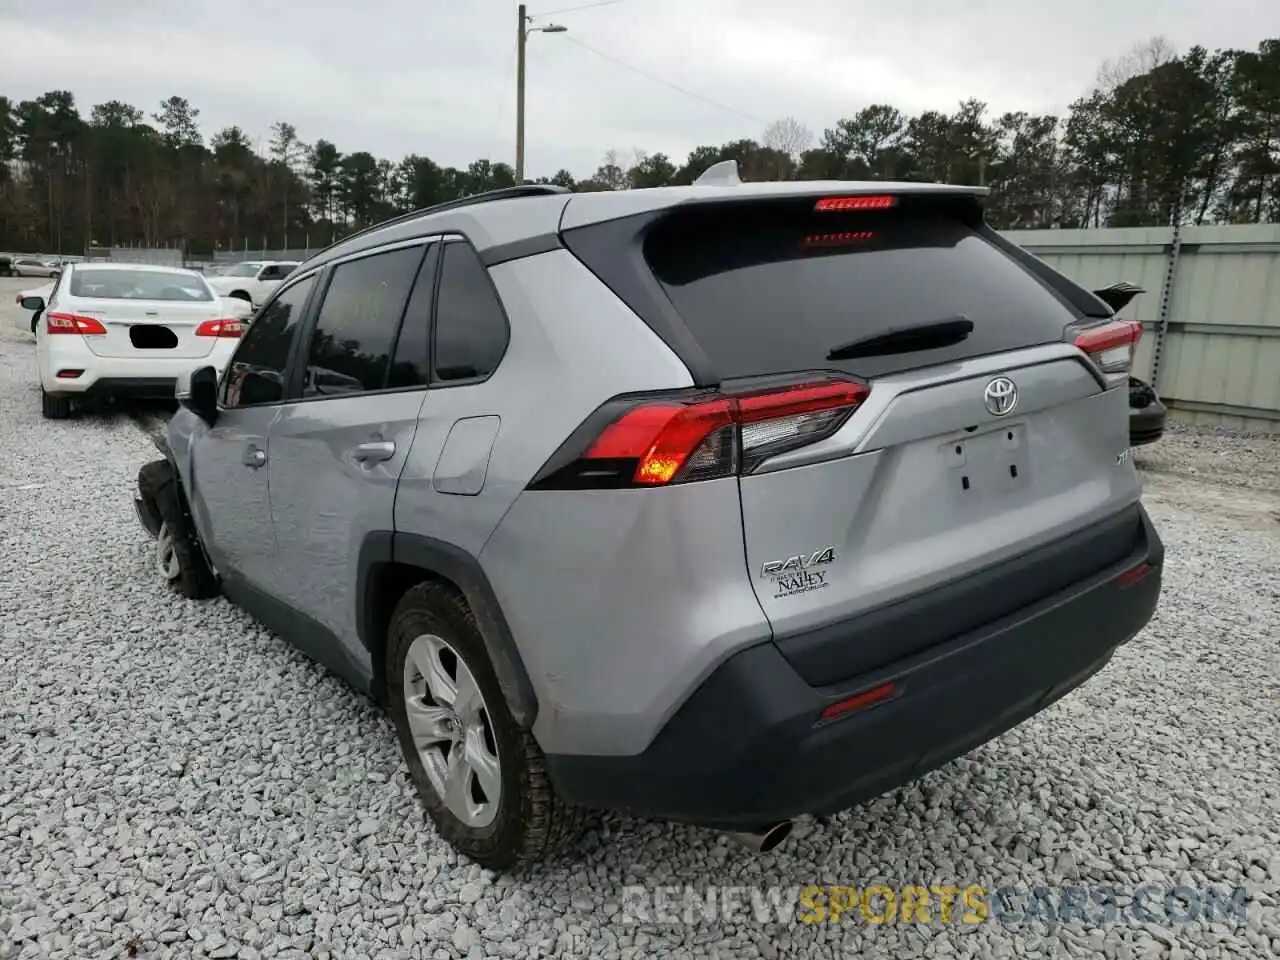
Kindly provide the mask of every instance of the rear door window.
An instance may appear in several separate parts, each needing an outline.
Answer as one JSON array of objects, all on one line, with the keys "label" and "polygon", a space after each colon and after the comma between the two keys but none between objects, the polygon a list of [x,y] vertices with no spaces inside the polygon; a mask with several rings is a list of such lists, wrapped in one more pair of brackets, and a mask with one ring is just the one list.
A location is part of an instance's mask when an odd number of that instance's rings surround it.
[{"label": "rear door window", "polygon": [[[800,204],[747,204],[677,213],[661,221],[647,236],[644,251],[648,266],[722,379],[804,370],[836,369],[866,377],[1058,340],[1075,317],[1059,297],[980,234],[976,226],[946,212],[926,209],[817,213],[811,197]],[[903,328],[964,317],[973,322],[974,330],[959,344],[849,360],[831,359],[829,354],[841,346]]]},{"label": "rear door window", "polygon": [[362,257],[335,267],[311,334],[302,390],[303,397],[328,396],[381,390],[387,386],[387,373],[401,320],[425,249],[420,245]]},{"label": "rear door window", "polygon": [[441,244],[433,243],[419,271],[405,310],[388,376],[388,389],[404,389],[429,385],[430,379],[430,333],[438,257]]}]

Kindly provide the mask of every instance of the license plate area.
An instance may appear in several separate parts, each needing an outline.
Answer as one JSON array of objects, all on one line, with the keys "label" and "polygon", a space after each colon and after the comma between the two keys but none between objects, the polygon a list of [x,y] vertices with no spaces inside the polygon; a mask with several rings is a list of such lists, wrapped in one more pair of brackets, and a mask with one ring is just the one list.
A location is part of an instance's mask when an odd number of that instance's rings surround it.
[{"label": "license plate area", "polygon": [[952,500],[961,504],[988,501],[993,498],[1010,496],[1028,488],[1032,479],[1025,421],[1012,421],[980,431],[960,433],[938,446],[938,455],[946,468],[944,472]]},{"label": "license plate area", "polygon": [[177,348],[178,340],[176,335],[170,328],[160,325],[140,324],[131,326],[129,330],[130,343],[136,348],[143,350],[160,350]]}]

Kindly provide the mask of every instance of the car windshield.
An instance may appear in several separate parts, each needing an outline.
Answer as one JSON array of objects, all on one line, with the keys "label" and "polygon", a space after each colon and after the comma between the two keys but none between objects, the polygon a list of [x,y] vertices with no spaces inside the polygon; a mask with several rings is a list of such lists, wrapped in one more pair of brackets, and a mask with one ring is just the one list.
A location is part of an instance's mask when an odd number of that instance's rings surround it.
[{"label": "car windshield", "polygon": [[116,299],[139,299],[165,301],[210,301],[214,297],[202,279],[195,275],[155,270],[100,270],[76,270],[71,277],[70,293],[77,297]]},{"label": "car windshield", "polygon": [[229,277],[255,277],[261,265],[254,263],[239,263],[225,270],[221,275]]}]

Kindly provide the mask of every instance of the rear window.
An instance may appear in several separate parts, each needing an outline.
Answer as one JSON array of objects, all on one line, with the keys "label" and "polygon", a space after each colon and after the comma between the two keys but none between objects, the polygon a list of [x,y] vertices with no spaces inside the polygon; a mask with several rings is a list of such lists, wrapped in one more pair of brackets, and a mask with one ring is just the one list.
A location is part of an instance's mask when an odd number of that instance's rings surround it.
[{"label": "rear window", "polygon": [[77,269],[72,272],[69,292],[75,297],[117,299],[139,299],[165,301],[211,301],[213,297],[205,282],[199,276],[151,270],[109,270]]},{"label": "rear window", "polygon": [[[726,379],[810,369],[837,369],[867,377],[1058,340],[1075,316],[1060,298],[956,215],[929,209],[817,214],[811,199],[784,207],[754,204],[679,212],[661,221],[649,232],[643,249],[647,264],[719,376]],[[945,346],[845,360],[827,358],[837,348],[896,329],[960,318],[972,320],[973,330],[963,341]]]}]

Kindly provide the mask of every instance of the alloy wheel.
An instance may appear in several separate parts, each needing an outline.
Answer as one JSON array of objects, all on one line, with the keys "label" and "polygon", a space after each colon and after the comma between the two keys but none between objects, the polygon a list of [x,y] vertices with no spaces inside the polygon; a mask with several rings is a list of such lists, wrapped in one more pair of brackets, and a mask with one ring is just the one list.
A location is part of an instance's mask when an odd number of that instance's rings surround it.
[{"label": "alloy wheel", "polygon": [[438,635],[422,634],[412,640],[405,659],[403,688],[406,716],[413,742],[431,785],[449,811],[469,828],[484,828],[496,818],[501,796],[501,767],[490,716],[484,697],[469,668],[451,645]]}]

